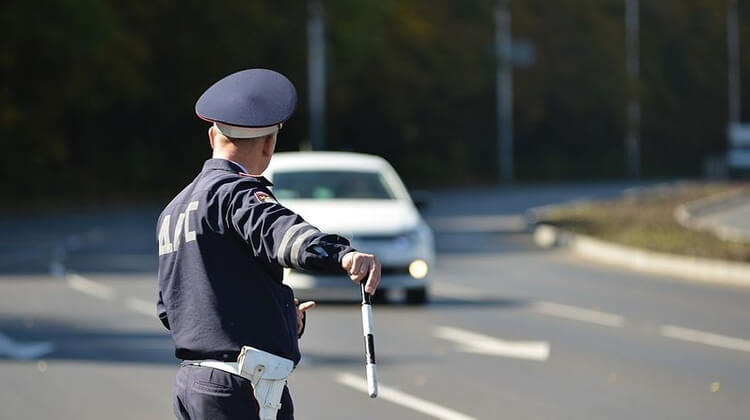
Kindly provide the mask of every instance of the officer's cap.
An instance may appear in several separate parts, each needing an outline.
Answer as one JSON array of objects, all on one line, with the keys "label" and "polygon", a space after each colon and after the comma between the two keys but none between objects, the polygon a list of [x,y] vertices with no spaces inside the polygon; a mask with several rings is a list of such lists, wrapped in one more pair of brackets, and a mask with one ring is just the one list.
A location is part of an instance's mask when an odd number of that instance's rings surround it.
[{"label": "officer's cap", "polygon": [[293,113],[297,100],[297,93],[292,83],[280,73],[265,69],[248,69],[231,74],[216,82],[201,95],[195,106],[197,116],[204,120],[211,122],[227,137],[238,138],[250,138],[263,136],[275,132]]}]

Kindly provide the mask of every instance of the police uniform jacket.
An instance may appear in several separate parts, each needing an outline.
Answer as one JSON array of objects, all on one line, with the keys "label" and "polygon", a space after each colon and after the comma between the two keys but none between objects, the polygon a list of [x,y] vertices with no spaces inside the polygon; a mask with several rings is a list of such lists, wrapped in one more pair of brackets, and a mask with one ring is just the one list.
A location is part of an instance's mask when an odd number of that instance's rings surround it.
[{"label": "police uniform jacket", "polygon": [[271,185],[265,178],[246,175],[238,165],[223,159],[211,159],[206,161],[199,175],[167,205],[159,217],[157,231],[159,250],[158,295],[157,309],[159,317],[172,334],[175,344],[177,358],[188,360],[213,359],[234,362],[244,344],[299,362],[300,357],[297,332],[297,319],[292,290],[282,283],[284,267],[302,270],[344,273],[340,263],[343,255],[353,250],[346,239],[339,236],[322,233],[293,212],[277,203],[269,189]]}]

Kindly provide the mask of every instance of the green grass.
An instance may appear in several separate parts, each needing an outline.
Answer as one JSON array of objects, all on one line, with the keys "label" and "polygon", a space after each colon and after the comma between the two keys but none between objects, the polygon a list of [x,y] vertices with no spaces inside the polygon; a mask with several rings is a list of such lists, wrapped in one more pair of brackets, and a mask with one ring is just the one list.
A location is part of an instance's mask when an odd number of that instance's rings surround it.
[{"label": "green grass", "polygon": [[678,205],[735,189],[741,186],[737,184],[717,183],[680,185],[620,199],[567,207],[544,215],[542,222],[574,232],[625,245],[661,252],[700,257],[737,261],[750,262],[750,243],[728,241],[722,240],[710,233],[691,230],[680,225],[674,218],[674,210]]}]

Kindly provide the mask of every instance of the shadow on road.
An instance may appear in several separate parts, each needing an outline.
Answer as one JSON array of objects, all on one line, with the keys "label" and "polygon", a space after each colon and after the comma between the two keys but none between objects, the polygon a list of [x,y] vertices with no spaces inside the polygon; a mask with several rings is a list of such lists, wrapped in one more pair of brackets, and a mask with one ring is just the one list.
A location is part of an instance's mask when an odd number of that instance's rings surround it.
[{"label": "shadow on road", "polygon": [[157,258],[155,232],[155,226],[158,210],[151,206],[143,208],[130,206],[121,208],[89,208],[76,211],[69,210],[54,213],[7,215],[0,216],[0,229],[3,233],[3,239],[0,243],[0,274],[53,274],[64,267],[86,272],[118,272],[122,273],[155,271]]},{"label": "shadow on road", "polygon": [[[39,356],[38,359],[104,362],[121,362],[176,365],[178,361],[174,356],[174,345],[167,332],[151,331],[115,331],[105,325],[99,328],[94,328],[79,324],[67,323],[52,319],[35,317],[32,321],[27,318],[1,316],[0,321],[0,331],[13,340],[13,344],[4,346],[20,348],[42,342],[51,342],[55,348],[50,353]],[[14,352],[0,346],[0,360],[14,360],[10,355]]]},{"label": "shadow on road", "polygon": [[[0,332],[13,340],[15,346],[32,346],[43,342],[52,343],[54,347],[53,351],[30,360],[104,362],[150,364],[177,366],[179,362],[174,356],[173,342],[167,333],[130,331],[114,332],[105,328],[88,328],[84,326],[65,323],[49,319],[35,319],[32,326],[25,319],[2,316],[0,320]],[[359,366],[363,363],[361,354],[324,353],[305,351],[301,365],[307,367]],[[433,359],[430,355],[416,356],[405,355],[397,357],[381,356],[379,362],[390,365],[409,364]],[[0,362],[14,360],[19,360],[6,353],[6,349],[0,346]]]},{"label": "shadow on road", "polygon": [[[364,363],[362,354],[341,353],[337,354],[329,353],[320,353],[307,351],[303,351],[302,359],[299,365],[305,368],[323,368],[353,366],[363,366]],[[427,354],[419,356],[407,355],[396,357],[378,355],[378,363],[382,365],[396,366],[397,365],[408,365],[427,361],[434,360],[433,356]]]}]

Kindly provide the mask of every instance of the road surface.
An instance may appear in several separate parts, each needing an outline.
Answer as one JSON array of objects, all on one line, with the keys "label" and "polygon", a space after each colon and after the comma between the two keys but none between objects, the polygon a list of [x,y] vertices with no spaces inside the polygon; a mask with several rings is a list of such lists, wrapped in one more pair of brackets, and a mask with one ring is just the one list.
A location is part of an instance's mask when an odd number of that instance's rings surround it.
[{"label": "road surface", "polygon": [[[748,419],[750,410],[750,290],[693,284],[592,264],[562,251],[537,249],[523,227],[521,215],[529,207],[571,200],[613,196],[628,186],[608,184],[436,191],[427,214],[437,233],[439,259],[431,274],[432,303],[422,308],[389,303],[375,306],[376,346],[381,385],[381,396],[371,401],[365,393],[359,305],[321,302],[311,314],[302,345],[304,360],[289,380],[298,419],[633,419]],[[176,367],[169,336],[154,317],[155,271],[154,223],[158,208],[148,207],[9,216],[0,220],[4,238],[0,249],[0,419],[171,419],[171,386]]]}]

